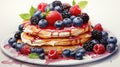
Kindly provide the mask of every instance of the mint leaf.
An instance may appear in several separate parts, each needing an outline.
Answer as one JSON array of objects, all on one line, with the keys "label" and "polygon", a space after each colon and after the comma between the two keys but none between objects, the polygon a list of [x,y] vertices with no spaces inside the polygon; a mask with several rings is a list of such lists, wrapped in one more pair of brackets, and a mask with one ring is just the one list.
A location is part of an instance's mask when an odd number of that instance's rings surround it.
[{"label": "mint leaf", "polygon": [[48,7],[46,13],[48,14],[50,11],[50,7]]},{"label": "mint leaf", "polygon": [[31,18],[30,14],[26,13],[22,14],[20,14],[20,17],[24,20],[29,20]]},{"label": "mint leaf", "polygon": [[30,58],[35,59],[39,58],[39,55],[36,53],[31,53],[27,56]]},{"label": "mint leaf", "polygon": [[73,0],[72,3],[73,7],[76,3],[75,0]]},{"label": "mint leaf", "polygon": [[31,16],[33,16],[34,12],[35,13],[36,10],[32,5],[29,11]]},{"label": "mint leaf", "polygon": [[79,2],[78,3],[79,7],[82,9],[84,9],[88,3],[87,1],[81,1]]}]

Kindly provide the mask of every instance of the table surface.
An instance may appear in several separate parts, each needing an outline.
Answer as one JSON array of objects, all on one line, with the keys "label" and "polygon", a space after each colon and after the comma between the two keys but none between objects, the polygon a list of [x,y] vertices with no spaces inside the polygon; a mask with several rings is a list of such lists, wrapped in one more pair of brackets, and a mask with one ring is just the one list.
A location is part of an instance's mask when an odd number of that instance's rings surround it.
[{"label": "table surface", "polygon": [[[95,23],[101,23],[103,26],[104,27],[114,33],[114,34],[118,39],[119,41],[120,39],[120,34],[119,36],[120,30],[119,31],[120,26],[119,28],[120,22],[120,7],[119,9],[120,3],[119,5],[120,1],[120,0],[88,0],[88,4],[86,8],[82,11],[85,12],[87,12],[89,14],[90,18],[91,21]],[[0,25],[0,43],[5,37],[6,39],[6,37],[9,33],[14,31],[17,30],[17,27],[20,23],[22,21],[19,16],[20,13],[24,13],[29,12],[29,8],[32,6],[30,5],[37,6],[38,3],[43,2],[49,2],[47,3],[54,1],[52,0],[43,0],[45,1],[39,0],[0,0],[0,22],[1,20]],[[79,65],[82,67],[102,67],[103,65],[107,67],[119,66],[120,64],[120,55],[119,51],[120,51],[119,49],[114,55],[103,60],[98,61],[96,62],[83,65]],[[3,67],[39,67],[41,66],[33,65],[17,61],[10,58],[3,54],[1,50],[0,53],[0,66]],[[64,0],[61,2],[67,2],[71,3],[72,0]],[[78,67],[80,66],[76,66],[74,67]],[[75,0],[77,1],[79,0]]]}]

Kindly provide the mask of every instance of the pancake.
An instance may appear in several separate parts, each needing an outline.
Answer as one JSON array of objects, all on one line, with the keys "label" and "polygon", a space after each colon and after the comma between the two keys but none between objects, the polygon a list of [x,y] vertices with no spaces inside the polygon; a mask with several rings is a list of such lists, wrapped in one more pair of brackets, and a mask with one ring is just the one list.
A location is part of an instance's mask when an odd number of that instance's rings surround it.
[{"label": "pancake", "polygon": [[80,27],[76,27],[70,26],[72,27],[66,27],[60,30],[56,29],[52,29],[46,28],[48,29],[42,29],[37,25],[31,25],[28,20],[28,22],[25,21],[24,24],[24,32],[27,33],[28,33],[32,35],[39,36],[41,38],[52,38],[65,37],[73,36],[77,36],[86,32],[90,31],[91,29],[91,23],[90,22],[86,24],[84,24]]},{"label": "pancake", "polygon": [[85,33],[75,37],[61,38],[56,38],[44,39],[38,38],[36,37],[23,32],[21,35],[21,38],[23,42],[31,45],[32,46],[38,46],[49,45],[53,46],[58,45],[66,46],[64,45],[71,45],[82,44],[91,38],[91,33],[89,32]]}]

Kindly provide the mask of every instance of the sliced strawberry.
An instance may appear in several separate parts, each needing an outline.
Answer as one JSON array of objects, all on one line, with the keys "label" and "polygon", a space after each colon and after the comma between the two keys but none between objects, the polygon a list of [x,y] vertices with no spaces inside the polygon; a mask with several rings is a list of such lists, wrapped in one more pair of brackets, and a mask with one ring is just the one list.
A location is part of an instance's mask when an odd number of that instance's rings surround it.
[{"label": "sliced strawberry", "polygon": [[105,52],[105,48],[103,44],[96,44],[93,48],[94,53],[99,54],[103,54]]},{"label": "sliced strawberry", "polygon": [[44,12],[47,5],[47,3],[40,3],[37,8],[38,10]]},{"label": "sliced strawberry", "polygon": [[48,53],[48,57],[51,59],[55,59],[58,58],[58,54],[57,50],[50,50]]},{"label": "sliced strawberry", "polygon": [[62,20],[63,19],[61,14],[57,11],[51,11],[47,14],[46,19],[50,25],[54,25],[55,21],[60,20]]},{"label": "sliced strawberry", "polygon": [[103,31],[102,25],[99,23],[95,25],[93,29],[96,30]]},{"label": "sliced strawberry", "polygon": [[81,10],[78,5],[75,5],[71,7],[69,11],[70,11],[71,14],[76,16],[80,14],[81,14]]},{"label": "sliced strawberry", "polygon": [[30,53],[30,46],[26,45],[25,45],[21,48],[20,52],[25,55],[31,54]]}]

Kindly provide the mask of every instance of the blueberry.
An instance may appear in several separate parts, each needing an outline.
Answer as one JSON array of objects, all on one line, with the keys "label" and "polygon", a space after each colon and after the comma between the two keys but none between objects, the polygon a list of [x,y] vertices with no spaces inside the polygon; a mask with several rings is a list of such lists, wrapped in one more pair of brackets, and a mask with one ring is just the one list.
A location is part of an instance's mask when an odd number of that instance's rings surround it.
[{"label": "blueberry", "polygon": [[45,28],[48,24],[48,23],[45,19],[41,19],[38,24],[41,28]]},{"label": "blueberry", "polygon": [[15,47],[16,50],[19,51],[20,51],[24,44],[25,43],[17,43],[17,45]]},{"label": "blueberry", "polygon": [[68,27],[72,26],[72,22],[71,19],[67,18],[66,17],[63,21],[64,25]]},{"label": "blueberry", "polygon": [[76,51],[82,53],[82,55],[85,55],[86,51],[84,48],[81,48]]},{"label": "blueberry", "polygon": [[11,46],[14,42],[17,42],[17,39],[15,38],[10,38],[8,41],[8,42]]},{"label": "blueberry", "polygon": [[55,10],[59,12],[63,11],[62,10],[60,6],[55,6],[54,10]]},{"label": "blueberry", "polygon": [[19,31],[23,31],[23,29],[24,25],[22,24],[20,24],[18,28]]},{"label": "blueberry", "polygon": [[21,31],[17,31],[14,36],[16,39],[21,39],[21,34],[22,32]]},{"label": "blueberry", "polygon": [[75,59],[79,60],[83,59],[83,54],[79,52],[78,51],[75,55]]},{"label": "blueberry", "polygon": [[40,20],[38,16],[34,16],[30,18],[30,20],[31,24],[36,25],[38,24],[39,20]]},{"label": "blueberry", "polygon": [[30,52],[31,50],[31,53],[36,53],[37,49],[38,48],[31,48]]},{"label": "blueberry", "polygon": [[45,59],[45,54],[43,53],[42,52],[39,56],[40,59]]},{"label": "blueberry", "polygon": [[37,51],[35,52],[39,54],[44,53],[44,49],[42,48],[37,48],[36,50]]},{"label": "blueberry", "polygon": [[71,51],[70,53],[70,57],[75,58],[76,51]]},{"label": "blueberry", "polygon": [[49,4],[49,6],[50,10],[54,10],[54,8],[52,4]]},{"label": "blueberry", "polygon": [[18,42],[15,42],[11,45],[14,49],[16,47],[17,43]]},{"label": "blueberry", "polygon": [[41,11],[37,10],[34,14],[33,16],[39,17],[39,16],[41,13]]},{"label": "blueberry", "polygon": [[108,37],[108,33],[106,31],[102,31],[102,37]]},{"label": "blueberry", "polygon": [[79,17],[77,17],[73,19],[73,26],[77,27],[82,25],[83,24],[83,20]]},{"label": "blueberry", "polygon": [[107,51],[110,52],[114,51],[116,46],[115,44],[111,43],[109,43],[106,48]]},{"label": "blueberry", "polygon": [[72,20],[76,17],[74,15],[69,18]]},{"label": "blueberry", "polygon": [[70,52],[72,52],[68,49],[64,49],[66,50],[62,51],[62,55],[64,58],[69,57],[70,57]]},{"label": "blueberry", "polygon": [[55,22],[54,27],[58,29],[61,29],[63,26],[63,21],[58,20],[58,21]]},{"label": "blueberry", "polygon": [[110,36],[112,37],[108,37],[107,42],[110,43],[116,44],[117,42],[117,38],[115,37]]}]

